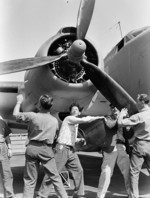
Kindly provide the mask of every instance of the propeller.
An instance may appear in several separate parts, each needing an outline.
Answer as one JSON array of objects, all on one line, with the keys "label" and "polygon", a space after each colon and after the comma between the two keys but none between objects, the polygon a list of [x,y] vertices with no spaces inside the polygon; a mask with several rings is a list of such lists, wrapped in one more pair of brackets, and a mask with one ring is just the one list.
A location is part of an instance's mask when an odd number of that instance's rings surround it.
[{"label": "propeller", "polygon": [[81,61],[81,65],[83,66],[86,73],[96,88],[102,93],[105,98],[120,110],[123,108],[127,108],[129,112],[130,116],[131,115],[138,112],[136,105],[136,103],[132,97],[113,79],[106,73],[100,69],[95,65],[94,64],[89,62],[85,59],[82,59]]},{"label": "propeller", "polygon": [[18,72],[22,71],[36,68],[53,62],[59,60],[67,55],[65,54],[60,54],[62,55],[55,56],[39,57],[28,58],[22,59],[13,60],[9,61],[3,62],[0,63],[0,75],[5,74],[11,73]]},{"label": "propeller", "polygon": [[92,16],[94,8],[95,0],[81,0],[81,1],[78,13],[77,22],[77,42],[73,44],[70,48],[68,54],[64,53],[57,56],[37,57],[29,58],[14,60],[3,62],[0,63],[0,75],[5,74],[23,71],[36,68],[59,60],[63,57],[68,55],[68,59],[73,62],[78,62],[83,58],[85,50],[86,50],[86,46],[82,40],[85,36],[89,26]]},{"label": "propeller", "polygon": [[67,54],[68,55],[68,59],[73,62],[78,63],[81,61],[85,53],[84,53],[86,49],[86,45],[84,41],[82,40],[84,39],[88,29],[93,13],[95,2],[95,0],[81,0],[81,1],[78,13],[77,22],[77,34],[76,36],[77,38],[70,47]]},{"label": "propeller", "polygon": [[78,13],[77,22],[77,39],[81,39],[82,40],[84,39],[90,24],[90,23],[93,13],[95,2],[95,0],[81,0],[81,1]]},{"label": "propeller", "polygon": [[73,62],[75,63],[79,63],[82,59],[85,53],[86,47],[86,46],[85,42],[79,39],[77,41],[76,39],[70,47],[68,51],[67,50],[68,59]]}]

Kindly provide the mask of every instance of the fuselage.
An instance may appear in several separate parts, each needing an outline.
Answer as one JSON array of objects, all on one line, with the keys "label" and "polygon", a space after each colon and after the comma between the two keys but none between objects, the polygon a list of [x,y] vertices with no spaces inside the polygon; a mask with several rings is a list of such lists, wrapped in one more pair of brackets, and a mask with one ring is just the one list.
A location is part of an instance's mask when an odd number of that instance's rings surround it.
[{"label": "fuselage", "polygon": [[116,81],[135,99],[136,99],[137,94],[141,93],[145,93],[149,95],[150,95],[150,27],[145,27],[147,28],[142,28],[138,30],[133,31],[126,35],[108,54],[105,58],[104,60],[105,66],[105,71]]}]

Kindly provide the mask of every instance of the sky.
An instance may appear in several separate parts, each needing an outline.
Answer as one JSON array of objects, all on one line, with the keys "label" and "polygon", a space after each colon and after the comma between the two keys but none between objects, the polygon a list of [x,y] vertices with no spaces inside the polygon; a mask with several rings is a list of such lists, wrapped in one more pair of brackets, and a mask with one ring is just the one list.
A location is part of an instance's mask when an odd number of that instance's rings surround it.
[{"label": "sky", "polygon": [[[0,62],[16,59],[34,57],[41,45],[52,36],[56,34],[60,28],[68,26],[76,26],[77,21],[77,17],[80,0],[0,0]],[[92,18],[86,37],[90,39],[95,45],[97,49],[101,51],[103,58],[112,49],[114,45],[118,43],[122,36],[124,36],[131,31],[146,26],[150,26],[150,0],[96,0],[94,11]],[[25,71],[12,74],[0,76],[0,81],[23,81]]]}]

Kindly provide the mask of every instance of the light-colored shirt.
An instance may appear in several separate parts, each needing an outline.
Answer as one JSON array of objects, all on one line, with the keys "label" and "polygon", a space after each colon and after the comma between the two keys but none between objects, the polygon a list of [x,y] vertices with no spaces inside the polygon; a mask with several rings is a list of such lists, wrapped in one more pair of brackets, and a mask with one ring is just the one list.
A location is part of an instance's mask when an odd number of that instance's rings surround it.
[{"label": "light-colored shirt", "polygon": [[136,138],[143,140],[150,140],[150,108],[148,107],[144,108],[139,113],[135,114],[129,118],[128,118],[121,120],[121,125],[126,126],[133,126],[134,128],[135,134],[134,134]]},{"label": "light-colored shirt", "polygon": [[65,144],[70,146],[74,146],[77,138],[78,128],[78,124],[83,123],[91,122],[95,120],[95,117],[89,116],[83,117],[81,118],[70,115],[71,116],[67,116],[62,123],[59,134],[57,141],[57,142],[61,144]]},{"label": "light-colored shirt", "polygon": [[28,123],[28,139],[29,141],[34,140],[39,141],[43,141],[48,144],[53,144],[56,133],[56,132],[58,129],[58,122],[56,118],[54,117],[49,113],[39,113],[29,112],[26,112],[22,113],[18,113],[16,117],[17,121],[20,121]]}]

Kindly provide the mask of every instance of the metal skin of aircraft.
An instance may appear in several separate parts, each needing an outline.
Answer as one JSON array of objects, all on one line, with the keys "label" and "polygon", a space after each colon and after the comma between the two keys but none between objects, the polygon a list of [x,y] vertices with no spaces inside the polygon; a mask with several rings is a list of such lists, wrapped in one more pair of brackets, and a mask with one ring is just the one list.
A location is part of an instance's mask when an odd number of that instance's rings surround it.
[{"label": "metal skin of aircraft", "polygon": [[[23,111],[37,111],[38,99],[41,94],[50,94],[54,99],[54,103],[51,112],[59,121],[61,125],[62,120],[68,113],[68,108],[72,102],[77,102],[84,108],[83,115],[105,115],[107,114],[110,102],[119,109],[127,107],[130,115],[131,115],[137,112],[136,103],[133,98],[140,92],[149,93],[149,65],[150,59],[148,55],[150,50],[150,29],[146,28],[134,37],[130,38],[128,42],[119,48],[119,44],[108,54],[103,61],[101,54],[96,49],[90,40],[85,36],[91,20],[95,2],[94,0],[82,0],[80,4],[77,20],[77,27],[65,27],[60,29],[57,34],[50,38],[42,45],[33,58],[14,60],[0,63],[0,75],[4,74],[17,72],[26,70],[24,82],[0,82],[0,109],[2,117],[7,120],[10,127],[22,128],[26,126],[18,124],[13,120],[12,112],[16,102],[16,95],[21,92],[25,98],[21,107]],[[102,119],[91,123],[79,125],[81,127],[80,136],[84,137],[86,141],[86,145],[78,145],[78,150],[89,151],[95,151],[100,150],[102,146],[110,145],[112,136],[117,131],[114,129],[108,129]],[[128,37],[123,37],[124,41]]]}]

